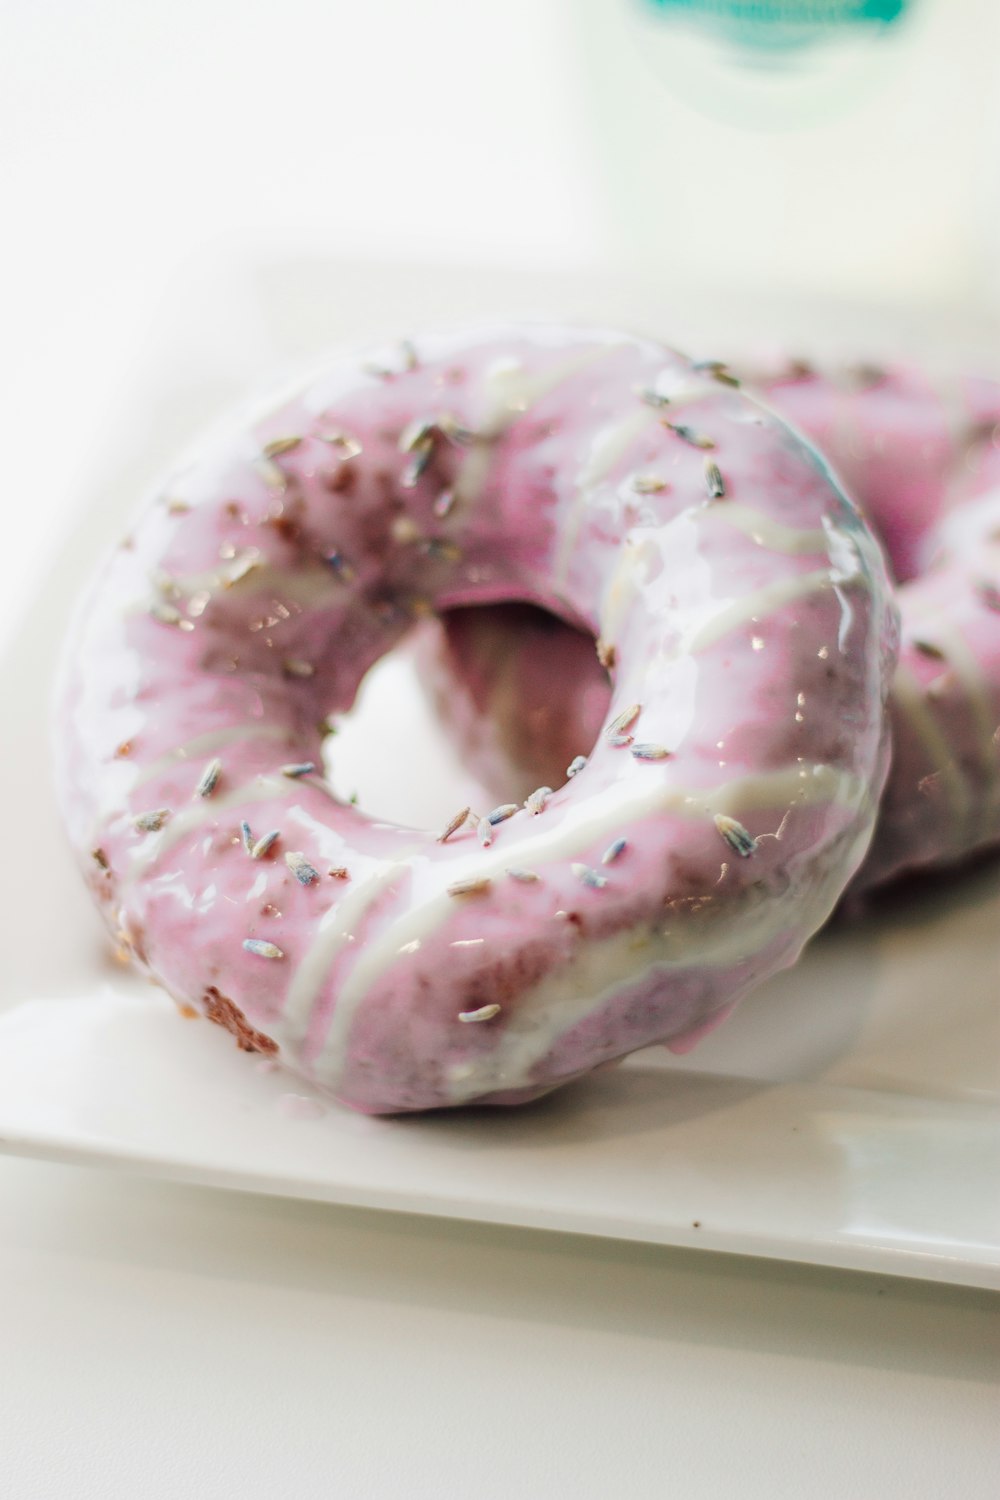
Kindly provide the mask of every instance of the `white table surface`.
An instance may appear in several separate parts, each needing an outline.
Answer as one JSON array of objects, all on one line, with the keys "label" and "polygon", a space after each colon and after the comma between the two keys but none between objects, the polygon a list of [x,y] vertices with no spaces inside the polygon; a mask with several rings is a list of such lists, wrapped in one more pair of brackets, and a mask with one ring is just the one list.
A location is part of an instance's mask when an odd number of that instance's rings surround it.
[{"label": "white table surface", "polygon": [[[943,1286],[234,1195],[0,1157],[0,1500],[373,1497],[641,1497],[994,1498],[1000,1484],[1000,1298]],[[278,9],[212,0],[157,6],[13,0],[4,13],[5,84],[0,103],[8,229],[0,253],[0,310],[6,335],[0,390],[18,442],[7,442],[0,518],[17,527],[29,509],[38,539],[16,572],[8,625],[45,564],[44,531],[70,514],[172,275],[212,245],[253,236],[352,250],[579,266],[602,251],[596,189],[586,173],[574,80],[563,55],[560,3],[516,0],[501,13],[450,0],[349,8],[316,0],[290,0]],[[250,350],[226,327],[206,329],[203,385],[208,394]],[[385,31],[397,44],[381,53],[384,85],[375,114],[365,104],[372,78],[350,58],[370,56]],[[274,62],[276,46],[301,36],[294,71]],[[464,191],[426,190],[427,163]],[[398,172],[403,127],[411,172]],[[366,120],[362,157],[355,124]]]},{"label": "white table surface", "polygon": [[4,1351],[0,1366],[1,1494],[14,1500],[175,1500],[179,1497],[444,1497],[683,1497],[687,1500],[727,1497],[995,1497],[998,1468],[996,1371],[1000,1347],[1000,1302],[986,1294],[860,1275],[277,1201],[0,1159],[0,1315]]}]

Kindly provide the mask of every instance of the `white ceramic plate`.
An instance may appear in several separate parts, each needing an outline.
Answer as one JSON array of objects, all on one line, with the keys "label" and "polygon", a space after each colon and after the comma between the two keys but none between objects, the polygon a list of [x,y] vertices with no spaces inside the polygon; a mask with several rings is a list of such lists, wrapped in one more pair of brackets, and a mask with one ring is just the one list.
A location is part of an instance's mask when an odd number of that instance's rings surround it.
[{"label": "white ceramic plate", "polygon": [[[385,1121],[360,1118],[319,1101],[286,1075],[235,1051],[227,1035],[203,1022],[183,1020],[167,998],[116,966],[63,846],[49,786],[47,704],[54,654],[74,592],[138,481],[243,380],[215,372],[211,396],[185,382],[175,317],[168,319],[172,342],[163,341],[134,387],[136,426],[124,414],[114,454],[74,537],[55,561],[17,642],[0,642],[4,859],[0,864],[0,1144],[12,1151],[112,1165],[234,1188],[785,1258],[986,1286],[1000,1286],[1000,867],[996,864],[888,904],[877,917],[821,935],[798,968],[771,983],[691,1056],[677,1060],[658,1050],[525,1110]],[[339,744],[339,777],[356,775],[370,799],[379,797],[380,767],[370,765],[368,732],[407,690],[419,721],[419,697],[399,661],[386,664],[369,693],[363,719]],[[421,720],[429,816],[454,804],[457,769]],[[286,352],[296,341],[265,336],[257,358]],[[247,327],[249,304],[228,304],[234,323]],[[393,811],[384,784],[379,812]]]}]

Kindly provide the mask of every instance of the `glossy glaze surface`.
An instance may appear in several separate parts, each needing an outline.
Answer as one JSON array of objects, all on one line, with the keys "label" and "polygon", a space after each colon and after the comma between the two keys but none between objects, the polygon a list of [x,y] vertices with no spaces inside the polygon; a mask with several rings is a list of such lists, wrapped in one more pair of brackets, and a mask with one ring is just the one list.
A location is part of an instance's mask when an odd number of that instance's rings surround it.
[{"label": "glossy glaze surface", "polygon": [[[65,659],[56,746],[63,812],[92,888],[121,944],[173,994],[358,1108],[378,1112],[529,1098],[653,1040],[681,1045],[797,953],[829,911],[866,850],[885,767],[884,697],[895,657],[896,623],[879,549],[817,457],[754,401],[661,347],[615,335],[537,328],[421,341],[367,361],[343,359],[268,414],[218,433],[146,508],[88,595]],[[532,601],[598,637],[614,683],[608,719],[628,721],[534,811],[516,806],[464,823],[449,836],[377,823],[335,801],[317,772],[326,715],[349,706],[365,669],[425,612],[505,599]],[[406,725],[399,725],[399,777],[406,776]]]},{"label": "glossy glaze surface", "polygon": [[855,887],[861,891],[912,870],[948,866],[1000,842],[1000,383],[982,378],[938,378],[912,366],[882,369],[779,373],[767,382],[767,399],[826,453],[887,548],[899,585],[902,651],[891,697],[892,763],[872,847]]},{"label": "glossy glaze surface", "polygon": [[[1000,385],[986,379],[943,379],[912,367],[817,370],[798,362],[742,372],[767,402],[821,448],[883,541],[900,584],[903,648],[891,700],[893,759],[873,844],[854,887],[861,891],[910,870],[952,864],[1000,841]],[[588,639],[516,606],[451,616],[444,635],[421,644],[421,668],[442,712],[476,761],[488,763],[492,775],[523,776],[531,766],[557,766],[600,732],[609,689]],[[534,731],[527,739],[517,729],[526,713]]]}]

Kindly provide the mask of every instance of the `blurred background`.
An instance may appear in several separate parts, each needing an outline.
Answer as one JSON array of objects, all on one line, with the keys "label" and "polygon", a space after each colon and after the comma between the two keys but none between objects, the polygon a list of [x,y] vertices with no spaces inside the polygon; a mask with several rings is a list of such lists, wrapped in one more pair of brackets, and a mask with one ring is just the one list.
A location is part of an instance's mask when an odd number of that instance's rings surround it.
[{"label": "blurred background", "polygon": [[[642,318],[644,287],[656,333],[724,320],[749,308],[785,342],[822,306],[826,322],[851,328],[941,329],[1000,349],[1000,7],[995,0],[510,0],[491,6],[460,0],[170,0],[0,0],[4,230],[0,243],[1,402],[11,423],[5,507],[61,520],[81,495],[81,475],[107,459],[108,440],[151,362],[165,362],[172,340],[185,342],[188,381],[220,394],[238,372],[370,324],[512,308]],[[21,582],[26,591],[52,537],[37,527]]]}]

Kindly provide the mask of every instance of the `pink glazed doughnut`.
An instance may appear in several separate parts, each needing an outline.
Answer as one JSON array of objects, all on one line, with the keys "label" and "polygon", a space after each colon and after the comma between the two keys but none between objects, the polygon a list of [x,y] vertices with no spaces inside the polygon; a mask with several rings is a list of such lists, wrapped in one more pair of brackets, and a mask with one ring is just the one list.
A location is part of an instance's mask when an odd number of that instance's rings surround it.
[{"label": "pink glazed doughnut", "polygon": [[[231,1029],[245,1048],[267,1051],[346,1104],[371,1114],[530,1099],[652,1041],[686,1045],[773,971],[790,964],[835,903],[867,848],[887,762],[885,700],[896,653],[896,616],[879,548],[812,450],[746,395],[659,345],[612,333],[517,326],[497,333],[428,338],[376,366],[345,357],[265,415],[217,435],[144,511],[89,593],[66,653],[58,713],[57,770],[68,832],[109,925],[138,962],[179,1001]],[[528,600],[599,636],[614,686],[606,725],[586,764],[553,792],[430,832],[376,822],[334,799],[318,769],[327,714],[349,707],[364,672],[418,616],[464,604]],[[407,725],[399,725],[399,776],[407,776]]]},{"label": "pink glazed doughnut", "polygon": [[[822,372],[799,362],[749,375],[755,390],[823,450],[882,540],[898,578],[902,625],[901,656],[890,701],[893,759],[871,850],[852,888],[858,892],[909,871],[950,865],[1000,842],[1000,383],[984,379],[936,380],[914,367],[861,368]],[[421,674],[471,760],[491,779],[517,783],[540,768],[550,776],[597,736],[607,703],[607,679],[588,637],[520,604],[451,614],[443,634],[421,642]]]}]

